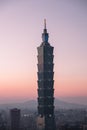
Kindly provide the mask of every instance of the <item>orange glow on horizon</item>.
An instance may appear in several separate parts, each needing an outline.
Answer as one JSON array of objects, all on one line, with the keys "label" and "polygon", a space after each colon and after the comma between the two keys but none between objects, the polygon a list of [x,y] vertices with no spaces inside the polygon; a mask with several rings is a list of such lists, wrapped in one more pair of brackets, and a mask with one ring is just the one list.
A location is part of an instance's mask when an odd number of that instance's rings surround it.
[{"label": "orange glow on horizon", "polygon": [[[12,82],[4,83],[1,84],[0,91],[0,97],[3,98],[9,98],[18,99],[16,98],[21,99],[33,99],[37,98],[38,94],[37,96],[37,91],[38,85],[37,87],[37,82],[36,78],[31,78],[31,80],[25,79],[27,80],[16,81],[16,80]],[[78,80],[78,81],[74,79],[58,79],[58,80],[56,79],[54,83],[54,89],[55,89],[54,93],[55,97],[66,96],[66,97],[69,96],[86,96],[87,94],[87,81],[83,80]]]}]

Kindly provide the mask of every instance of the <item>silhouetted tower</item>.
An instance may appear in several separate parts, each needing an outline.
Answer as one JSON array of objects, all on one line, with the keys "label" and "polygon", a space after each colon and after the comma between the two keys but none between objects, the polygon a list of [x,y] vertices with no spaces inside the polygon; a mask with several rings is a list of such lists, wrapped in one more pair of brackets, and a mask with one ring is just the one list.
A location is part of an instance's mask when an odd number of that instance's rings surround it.
[{"label": "silhouetted tower", "polygon": [[48,41],[49,36],[47,32],[46,25],[46,20],[44,20],[44,29],[42,35],[42,44],[37,48],[38,52],[38,57],[37,55],[38,59],[38,115],[37,124],[38,130],[55,130],[55,125],[54,108],[54,87],[53,89],[54,84],[53,75],[54,77],[53,66],[54,68],[53,59],[54,58],[53,51],[54,47],[51,46]]},{"label": "silhouetted tower", "polygon": [[20,109],[15,108],[10,110],[11,118],[11,130],[19,130],[20,128]]}]

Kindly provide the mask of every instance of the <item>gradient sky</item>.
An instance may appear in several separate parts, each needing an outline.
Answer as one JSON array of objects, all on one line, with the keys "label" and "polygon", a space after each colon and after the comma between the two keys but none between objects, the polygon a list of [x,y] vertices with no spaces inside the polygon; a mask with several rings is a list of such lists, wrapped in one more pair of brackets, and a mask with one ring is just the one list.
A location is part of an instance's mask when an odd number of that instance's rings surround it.
[{"label": "gradient sky", "polygon": [[54,51],[55,59],[54,57],[55,69],[54,67],[55,74],[54,78],[55,82],[55,97],[74,96],[87,96],[87,1],[85,0],[0,0],[0,102],[15,101],[30,99],[33,99],[37,97],[37,48],[42,42],[41,36],[43,29],[43,21],[45,17],[47,20],[47,27],[49,34],[49,41],[52,46],[54,46]]}]

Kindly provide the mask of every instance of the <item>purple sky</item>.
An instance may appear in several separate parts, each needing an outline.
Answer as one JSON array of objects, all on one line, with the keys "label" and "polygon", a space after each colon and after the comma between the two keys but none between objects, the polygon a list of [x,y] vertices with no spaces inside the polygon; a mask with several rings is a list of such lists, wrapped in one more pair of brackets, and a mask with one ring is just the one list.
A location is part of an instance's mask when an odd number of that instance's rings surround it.
[{"label": "purple sky", "polygon": [[54,48],[54,53],[55,57],[54,61],[55,65],[54,71],[55,71],[55,97],[62,96],[87,96],[87,1],[85,0],[0,0],[0,95],[1,101],[5,102],[3,101],[18,99],[37,98],[37,72],[37,52],[36,48],[40,45],[42,40],[41,38],[41,34],[43,30],[43,21],[45,17],[47,20],[47,27],[49,34],[49,41]]}]

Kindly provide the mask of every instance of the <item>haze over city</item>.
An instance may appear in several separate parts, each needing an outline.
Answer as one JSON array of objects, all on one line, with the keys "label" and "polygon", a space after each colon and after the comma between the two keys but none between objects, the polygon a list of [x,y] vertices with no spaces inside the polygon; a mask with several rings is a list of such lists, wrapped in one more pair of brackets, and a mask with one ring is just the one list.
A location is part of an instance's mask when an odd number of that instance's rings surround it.
[{"label": "haze over city", "polygon": [[37,47],[41,44],[42,40],[41,37],[44,26],[44,18],[46,18],[47,24],[47,28],[49,35],[49,41],[52,46],[54,46],[54,56],[55,54],[54,63],[54,70],[55,74],[54,76],[55,84],[54,82],[55,92],[55,98],[62,97],[79,97],[79,103],[81,97],[87,97],[87,37],[86,39],[87,31],[87,1],[85,0],[47,0],[0,0],[0,103],[14,102],[28,100],[37,98]]}]

